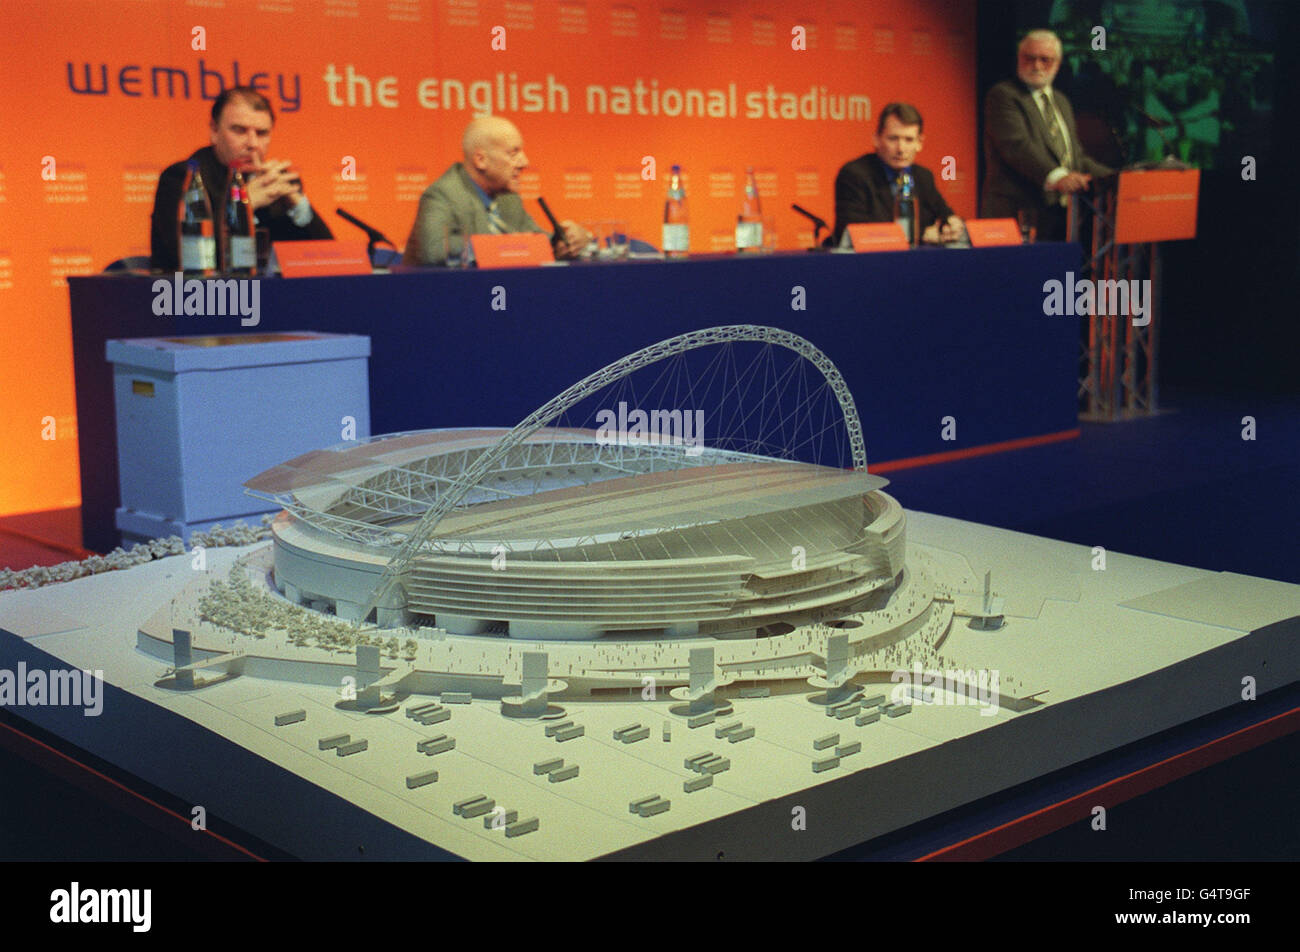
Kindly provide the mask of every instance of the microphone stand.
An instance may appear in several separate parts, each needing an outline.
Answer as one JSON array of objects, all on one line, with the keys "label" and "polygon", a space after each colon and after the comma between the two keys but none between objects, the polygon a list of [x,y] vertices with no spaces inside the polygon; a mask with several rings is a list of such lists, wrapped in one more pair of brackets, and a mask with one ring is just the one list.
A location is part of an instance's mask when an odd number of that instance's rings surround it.
[{"label": "microphone stand", "polygon": [[374,268],[374,253],[377,243],[383,243],[389,245],[393,250],[397,251],[396,245],[381,232],[341,208],[336,208],[336,213],[342,218],[365,232],[368,236],[367,255]]},{"label": "microphone stand", "polygon": [[820,231],[824,229],[831,231],[830,226],[820,217],[796,204],[792,204],[791,209],[809,220],[814,226],[814,246],[809,251],[817,252],[829,250],[823,246],[819,240]]},{"label": "microphone stand", "polygon": [[1141,169],[1187,170],[1193,167],[1174,156],[1168,139],[1165,135],[1163,129],[1168,126],[1174,124],[1156,119],[1145,110],[1139,107],[1135,107],[1137,112],[1157,133],[1165,149],[1165,157],[1158,162],[1146,162],[1138,163],[1135,167]]}]

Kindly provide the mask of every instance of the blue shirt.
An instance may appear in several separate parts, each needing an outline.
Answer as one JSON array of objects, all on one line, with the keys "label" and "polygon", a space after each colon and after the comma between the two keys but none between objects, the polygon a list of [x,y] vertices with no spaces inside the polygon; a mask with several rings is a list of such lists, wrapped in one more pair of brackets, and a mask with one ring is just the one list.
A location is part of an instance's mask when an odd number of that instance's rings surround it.
[{"label": "blue shirt", "polygon": [[476,192],[486,208],[490,208],[493,200],[470,176],[469,181],[475,192]]}]

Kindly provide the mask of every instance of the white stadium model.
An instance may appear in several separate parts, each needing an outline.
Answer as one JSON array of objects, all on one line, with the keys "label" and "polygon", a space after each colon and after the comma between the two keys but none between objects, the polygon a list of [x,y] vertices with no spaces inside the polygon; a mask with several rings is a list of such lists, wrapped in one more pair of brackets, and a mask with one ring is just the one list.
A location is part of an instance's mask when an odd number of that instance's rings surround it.
[{"label": "white stadium model", "polygon": [[[624,358],[568,389],[513,430],[438,430],[381,437],[307,454],[253,478],[245,487],[285,508],[273,525],[276,588],[293,602],[326,609],[349,621],[375,621],[382,627],[424,625],[456,634],[503,634],[518,638],[568,640],[619,634],[744,637],[778,634],[884,603],[903,577],[906,516],[897,501],[880,491],[887,481],[868,472],[854,403],[832,363],[809,343],[787,331],[743,326],[712,329],[678,337]],[[580,400],[643,367],[698,347],[752,340],[788,348],[818,367],[840,406],[856,467],[846,470],[702,445],[681,430],[682,410],[671,411],[677,432],[558,429],[547,425]]]},{"label": "white stadium model", "polygon": [[[441,519],[437,535],[407,563],[394,585],[380,624],[424,623],[457,634],[506,634],[520,638],[579,639],[621,634],[752,636],[834,618],[868,607],[874,593],[892,591],[905,565],[905,515],[896,500],[879,490],[887,480],[859,472],[711,449],[690,456],[682,446],[598,442],[595,433],[542,429],[515,447],[482,479],[464,505]],[[286,510],[273,523],[276,586],[294,602],[327,607],[346,620],[360,620],[360,612],[404,538],[417,530],[421,517],[458,475],[507,435],[505,430],[445,430],[383,438],[310,454],[263,474],[245,485],[282,503]]]}]

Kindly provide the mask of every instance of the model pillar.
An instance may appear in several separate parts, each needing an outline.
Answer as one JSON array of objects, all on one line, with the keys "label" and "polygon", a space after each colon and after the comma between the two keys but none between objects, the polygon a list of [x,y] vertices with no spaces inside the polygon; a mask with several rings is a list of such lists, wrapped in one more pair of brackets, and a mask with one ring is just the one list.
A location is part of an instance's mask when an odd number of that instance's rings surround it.
[{"label": "model pillar", "polygon": [[524,716],[534,717],[546,713],[547,701],[548,656],[546,652],[524,652],[522,659],[522,686],[521,695],[522,699],[520,711]]},{"label": "model pillar", "polygon": [[394,608],[377,607],[376,612],[376,619],[378,627],[385,628],[410,627],[411,617],[406,606]]},{"label": "model pillar", "polygon": [[715,706],[714,690],[716,686],[714,648],[692,648],[689,653],[689,688],[690,692],[689,713],[695,715],[713,710]]},{"label": "model pillar", "polygon": [[193,663],[192,642],[191,632],[174,628],[172,632],[173,636],[174,656],[174,665],[177,670],[176,679],[179,687],[189,689],[194,687],[194,672],[187,667]]},{"label": "model pillar", "polygon": [[356,668],[357,708],[366,709],[378,706],[380,702],[380,690],[378,684],[381,676],[380,667],[380,650],[378,646],[370,645],[358,645],[357,650]]},{"label": "model pillar", "polygon": [[363,622],[362,613],[364,606],[361,602],[338,599],[335,603],[335,612],[336,616],[345,621],[356,623]]},{"label": "model pillar", "polygon": [[854,671],[850,664],[850,648],[848,634],[839,633],[826,637],[824,674],[809,676],[808,681],[812,687],[824,689],[824,694],[815,695],[810,698],[814,703],[823,704],[829,708],[842,705],[854,695],[858,689],[852,680]]}]

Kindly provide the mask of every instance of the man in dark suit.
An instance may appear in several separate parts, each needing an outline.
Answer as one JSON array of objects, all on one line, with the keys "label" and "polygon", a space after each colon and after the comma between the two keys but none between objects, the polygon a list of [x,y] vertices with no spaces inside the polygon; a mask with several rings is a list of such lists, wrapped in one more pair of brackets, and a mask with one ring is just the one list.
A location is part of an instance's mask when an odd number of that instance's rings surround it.
[{"label": "man in dark suit", "polygon": [[1087,156],[1079,140],[1072,110],[1067,98],[1051,87],[1062,60],[1062,43],[1052,31],[1036,30],[1027,34],[1018,46],[1018,79],[1001,81],[990,90],[985,101],[984,153],[986,170],[981,199],[981,217],[1016,217],[1020,210],[1029,210],[1035,216],[1039,240],[1063,240],[1066,236],[1068,195],[1090,188],[1092,177],[1112,174],[1113,170]]},{"label": "man in dark suit", "polygon": [[[417,265],[440,264],[460,258],[468,237],[475,234],[538,233],[544,232],[526,211],[516,191],[520,173],[529,165],[519,130],[512,122],[500,116],[483,116],[469,122],[462,139],[463,162],[457,162],[423,192],[404,254],[404,263]],[[588,242],[587,231],[569,220],[562,223],[564,231],[554,245],[557,258],[574,258]]]},{"label": "man in dark suit", "polygon": [[221,217],[230,169],[239,165],[247,177],[250,203],[258,227],[267,229],[273,242],[277,241],[333,238],[329,227],[318,217],[305,196],[297,170],[288,160],[267,160],[266,154],[274,121],[274,113],[265,97],[251,87],[232,87],[221,92],[212,105],[210,127],[211,145],[198,150],[187,160],[169,166],[159,177],[152,216],[151,239],[151,267],[170,272],[179,269],[177,213],[190,160],[197,161],[216,219]]},{"label": "man in dark suit", "polygon": [[913,163],[923,144],[923,121],[919,110],[907,103],[890,103],[881,111],[874,141],[876,149],[844,165],[838,173],[835,184],[835,227],[829,243],[833,246],[841,244],[847,224],[858,223],[889,222],[894,220],[894,198],[901,174],[910,174],[922,242],[934,243],[956,239],[963,233],[963,224],[937,190],[933,174],[927,169]]}]

